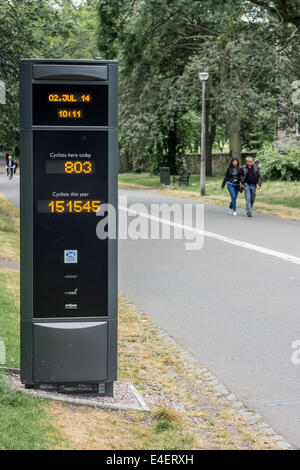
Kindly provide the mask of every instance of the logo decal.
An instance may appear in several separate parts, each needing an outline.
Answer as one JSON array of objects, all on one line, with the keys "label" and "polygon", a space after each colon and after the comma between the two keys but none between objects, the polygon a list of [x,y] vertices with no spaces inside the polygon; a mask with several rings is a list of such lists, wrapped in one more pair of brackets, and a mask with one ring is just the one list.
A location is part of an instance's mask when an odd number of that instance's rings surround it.
[{"label": "logo decal", "polygon": [[64,250],[64,263],[67,264],[73,264],[78,262],[78,251],[76,250]]}]

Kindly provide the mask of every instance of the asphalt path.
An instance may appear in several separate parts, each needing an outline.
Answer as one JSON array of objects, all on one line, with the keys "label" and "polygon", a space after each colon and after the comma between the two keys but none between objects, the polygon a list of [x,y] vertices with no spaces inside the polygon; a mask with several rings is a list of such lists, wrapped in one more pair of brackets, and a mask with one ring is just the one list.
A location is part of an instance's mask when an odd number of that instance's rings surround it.
[{"label": "asphalt path", "polygon": [[[206,204],[204,220],[204,247],[197,251],[186,251],[186,240],[137,240],[127,239],[119,241],[119,288],[140,308],[171,335],[201,363],[217,375],[230,390],[252,409],[262,414],[273,427],[293,444],[300,448],[300,366],[292,363],[292,343],[300,338],[300,263],[300,223],[282,220],[255,213],[253,218],[246,218],[244,210],[239,210],[237,217],[229,216],[224,207]],[[151,205],[163,203],[184,205],[190,202],[195,210],[195,202],[183,199],[161,196],[152,191],[130,191],[120,190],[120,197],[126,196],[129,209],[134,202],[145,205],[133,208],[141,213],[150,209]],[[9,182],[5,175],[0,175],[0,192],[17,206],[19,201],[18,186],[18,176]],[[120,224],[124,224],[124,199],[120,199],[121,212]],[[195,220],[187,218],[183,224],[192,227]],[[136,217],[131,214],[127,220],[130,224]],[[278,258],[277,252],[284,256]]]},{"label": "asphalt path", "polygon": [[[230,390],[252,409],[261,413],[275,429],[300,449],[300,366],[292,363],[292,342],[300,338],[300,307],[299,303],[300,281],[300,239],[300,223],[282,220],[255,213],[253,218],[247,218],[244,210],[239,210],[237,217],[229,216],[226,208],[205,204],[204,230],[210,234],[221,235],[221,239],[205,237],[203,249],[196,251],[186,251],[184,240],[119,240],[119,287],[131,300],[186,348],[204,365],[217,375]],[[143,204],[149,209],[152,203],[187,204],[187,200],[161,196],[149,191],[120,191],[120,196],[127,196],[129,208],[132,203]],[[233,239],[267,250],[266,253],[230,243]],[[287,256],[285,260],[275,256],[277,252]],[[291,254],[297,261],[289,261]],[[192,219],[184,224],[193,225]],[[275,254],[268,254],[268,250],[273,250]],[[141,206],[140,213],[146,211]]]}]

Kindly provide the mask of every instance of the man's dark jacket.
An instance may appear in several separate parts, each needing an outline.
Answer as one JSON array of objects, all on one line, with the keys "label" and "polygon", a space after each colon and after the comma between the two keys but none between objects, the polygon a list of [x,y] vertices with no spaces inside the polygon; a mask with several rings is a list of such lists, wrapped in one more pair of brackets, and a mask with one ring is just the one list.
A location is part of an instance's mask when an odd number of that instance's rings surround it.
[{"label": "man's dark jacket", "polygon": [[[242,165],[240,171],[240,180],[243,185],[244,183],[248,173],[248,167],[245,163],[245,165]],[[256,164],[253,164],[253,170],[256,176],[257,180],[257,185],[260,186],[261,186],[262,182],[261,176],[259,168]]]}]

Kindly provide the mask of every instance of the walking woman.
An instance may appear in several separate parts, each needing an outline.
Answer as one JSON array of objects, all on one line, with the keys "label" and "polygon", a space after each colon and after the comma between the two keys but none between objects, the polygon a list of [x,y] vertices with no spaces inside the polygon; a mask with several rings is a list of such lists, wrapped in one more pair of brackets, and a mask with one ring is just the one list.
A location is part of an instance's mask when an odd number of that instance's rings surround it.
[{"label": "walking woman", "polygon": [[222,183],[222,188],[223,190],[227,182],[227,187],[231,197],[231,202],[229,208],[229,213],[235,216],[237,215],[236,208],[236,202],[238,194],[240,190],[240,171],[239,162],[237,158],[232,158],[224,179]]}]

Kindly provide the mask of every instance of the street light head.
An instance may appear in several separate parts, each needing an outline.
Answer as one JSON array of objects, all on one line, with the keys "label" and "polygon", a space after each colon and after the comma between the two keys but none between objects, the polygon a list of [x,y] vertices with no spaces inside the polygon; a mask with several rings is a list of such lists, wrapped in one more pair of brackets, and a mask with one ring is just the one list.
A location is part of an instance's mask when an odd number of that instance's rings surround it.
[{"label": "street light head", "polygon": [[209,73],[203,72],[201,73],[199,73],[199,77],[201,81],[206,81],[209,77]]}]

